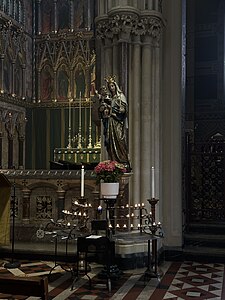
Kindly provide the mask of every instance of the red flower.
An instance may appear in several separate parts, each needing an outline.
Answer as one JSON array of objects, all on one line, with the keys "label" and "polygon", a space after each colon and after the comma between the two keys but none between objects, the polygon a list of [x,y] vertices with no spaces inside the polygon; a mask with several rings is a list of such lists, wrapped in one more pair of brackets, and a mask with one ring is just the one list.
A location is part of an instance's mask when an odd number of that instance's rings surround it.
[{"label": "red flower", "polygon": [[101,162],[96,166],[94,170],[96,174],[97,178],[97,183],[101,182],[102,181],[110,183],[113,182],[118,182],[122,174],[126,172],[126,169],[123,164],[117,162],[115,161],[108,160]]}]

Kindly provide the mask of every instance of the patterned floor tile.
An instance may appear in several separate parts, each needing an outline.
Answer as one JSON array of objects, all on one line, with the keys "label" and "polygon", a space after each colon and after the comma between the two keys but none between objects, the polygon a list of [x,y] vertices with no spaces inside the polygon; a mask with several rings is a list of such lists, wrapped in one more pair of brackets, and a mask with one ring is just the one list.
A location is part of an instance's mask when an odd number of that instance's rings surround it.
[{"label": "patterned floor tile", "polygon": [[[92,285],[90,290],[89,283],[86,276],[81,276],[74,284],[74,289],[71,290],[72,283],[74,278],[73,272],[69,269],[66,271],[59,266],[54,264],[54,262],[35,262],[23,261],[19,269],[6,269],[0,266],[0,276],[40,276],[47,275],[49,280],[49,300],[80,300],[105,300],[109,299],[114,300],[160,300],[164,299],[175,300],[191,300],[195,299],[202,300],[210,299],[217,300],[225,299],[223,295],[224,287],[224,265],[220,264],[189,262],[177,262],[167,263],[164,274],[160,280],[153,278],[149,278],[144,282],[144,273],[145,269],[136,270],[132,270],[124,272],[120,279],[112,281],[112,288],[110,292],[107,287],[106,280],[100,280],[97,275],[101,268],[101,266],[93,264],[90,274]],[[9,295],[0,294],[0,299],[11,299]],[[32,299],[33,297],[16,296],[16,299]],[[51,276],[49,274],[52,269]]]}]

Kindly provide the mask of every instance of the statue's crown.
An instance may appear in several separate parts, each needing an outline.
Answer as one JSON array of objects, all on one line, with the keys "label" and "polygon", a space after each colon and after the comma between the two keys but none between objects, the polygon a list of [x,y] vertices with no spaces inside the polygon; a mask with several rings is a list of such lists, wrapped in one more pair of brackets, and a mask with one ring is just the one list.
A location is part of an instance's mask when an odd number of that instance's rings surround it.
[{"label": "statue's crown", "polygon": [[109,76],[105,77],[105,81],[108,83],[115,83],[116,79],[116,77],[114,74],[113,76]]}]

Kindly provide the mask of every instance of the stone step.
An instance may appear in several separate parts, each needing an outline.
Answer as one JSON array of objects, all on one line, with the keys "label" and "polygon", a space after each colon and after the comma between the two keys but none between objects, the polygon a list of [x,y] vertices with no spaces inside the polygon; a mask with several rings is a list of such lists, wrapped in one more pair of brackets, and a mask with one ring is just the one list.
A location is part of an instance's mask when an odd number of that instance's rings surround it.
[{"label": "stone step", "polygon": [[185,247],[190,246],[195,247],[199,247],[220,248],[225,248],[225,235],[223,234],[215,234],[195,233],[187,233],[185,234],[184,235],[184,243]]},{"label": "stone step", "polygon": [[187,261],[205,261],[215,263],[225,263],[225,249],[214,247],[216,248],[208,247],[199,247],[185,246],[183,250],[183,259]]}]

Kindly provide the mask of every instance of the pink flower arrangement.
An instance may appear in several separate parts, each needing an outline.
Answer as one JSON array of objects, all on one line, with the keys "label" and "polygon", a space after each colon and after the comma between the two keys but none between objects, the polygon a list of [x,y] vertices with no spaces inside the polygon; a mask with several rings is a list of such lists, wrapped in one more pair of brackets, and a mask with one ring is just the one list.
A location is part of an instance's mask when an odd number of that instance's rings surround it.
[{"label": "pink flower arrangement", "polygon": [[119,182],[121,175],[127,171],[123,164],[121,163],[116,162],[116,161],[107,160],[102,162],[101,162],[96,166],[94,170],[96,174],[97,178],[97,183],[99,183],[102,181],[106,182],[107,183],[112,183]]}]

